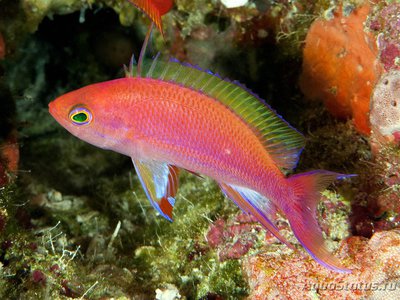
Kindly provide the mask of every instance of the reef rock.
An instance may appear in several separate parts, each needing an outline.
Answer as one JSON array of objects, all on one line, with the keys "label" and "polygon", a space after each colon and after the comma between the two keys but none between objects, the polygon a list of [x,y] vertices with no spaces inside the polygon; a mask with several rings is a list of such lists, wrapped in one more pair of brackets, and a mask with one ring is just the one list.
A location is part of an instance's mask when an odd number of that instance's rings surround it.
[{"label": "reef rock", "polygon": [[251,292],[248,299],[320,299],[358,299],[362,298],[375,299],[395,299],[399,298],[400,272],[398,266],[400,262],[400,230],[393,230],[374,234],[370,240],[359,237],[352,237],[344,241],[339,250],[338,256],[347,261],[346,265],[354,270],[351,274],[336,273],[326,269],[310,259],[306,259],[297,253],[289,257],[272,254],[260,254],[256,256],[245,258],[243,268],[248,277]]},{"label": "reef rock", "polygon": [[400,70],[400,24],[399,20],[400,8],[400,3],[396,3],[396,1],[380,1],[382,5],[374,7],[377,8],[369,22],[370,23],[369,28],[377,34],[377,43],[379,51],[379,57],[386,71],[394,69]]},{"label": "reef rock", "polygon": [[371,103],[370,120],[373,133],[377,136],[378,140],[384,140],[400,142],[400,70],[392,70],[383,76],[377,84],[371,98]]}]

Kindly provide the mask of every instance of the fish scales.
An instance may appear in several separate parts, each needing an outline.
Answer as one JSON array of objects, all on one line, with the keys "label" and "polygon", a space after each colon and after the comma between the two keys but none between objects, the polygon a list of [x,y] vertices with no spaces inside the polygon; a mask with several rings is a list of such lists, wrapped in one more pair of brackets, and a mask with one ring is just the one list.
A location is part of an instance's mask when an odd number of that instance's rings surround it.
[{"label": "fish scales", "polygon": [[[139,80],[133,78],[124,82],[129,87],[123,87],[132,95],[142,100],[131,101],[129,107],[121,106],[121,113],[125,113],[128,119],[133,117],[138,119],[135,129],[137,135],[146,140],[147,147],[139,156],[149,155],[162,161],[167,161],[176,166],[203,174],[229,183],[240,184],[245,180],[245,185],[260,189],[260,183],[265,177],[266,173],[273,172],[277,176],[282,173],[274,164],[258,138],[254,134],[244,121],[219,102],[201,93],[167,82],[160,82],[151,79]],[[129,148],[135,148],[133,143]],[[129,92],[130,88],[136,92]],[[140,84],[140,88],[135,87]]]},{"label": "fish scales", "polygon": [[280,233],[274,222],[277,210],[286,216],[295,235],[307,252],[318,262],[329,269],[339,272],[350,272],[328,251],[316,218],[317,206],[321,191],[334,180],[352,176],[323,170],[318,170],[286,177],[284,171],[294,169],[304,144],[303,137],[257,97],[240,85],[203,70],[176,62],[159,63],[155,60],[142,77],[132,69],[128,73],[129,77],[90,85],[61,96],[49,104],[50,113],[60,124],[77,137],[96,146],[130,156],[141,183],[151,203],[163,217],[171,221],[178,185],[178,169],[185,169],[193,173],[209,176],[217,181],[225,195],[231,199],[245,212],[251,214],[283,243],[295,249]]}]

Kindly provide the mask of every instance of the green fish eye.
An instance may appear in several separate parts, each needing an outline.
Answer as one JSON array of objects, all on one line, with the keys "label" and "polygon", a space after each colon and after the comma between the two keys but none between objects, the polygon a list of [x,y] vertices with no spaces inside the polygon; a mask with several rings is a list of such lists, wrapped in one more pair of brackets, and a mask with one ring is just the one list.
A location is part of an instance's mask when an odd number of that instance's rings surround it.
[{"label": "green fish eye", "polygon": [[74,115],[73,114],[72,119],[75,121],[79,123],[81,123],[86,122],[88,118],[87,114],[83,113],[78,113]]},{"label": "green fish eye", "polygon": [[90,123],[92,119],[92,115],[90,111],[85,107],[75,107],[70,111],[69,116],[72,122],[77,125],[85,125]]}]

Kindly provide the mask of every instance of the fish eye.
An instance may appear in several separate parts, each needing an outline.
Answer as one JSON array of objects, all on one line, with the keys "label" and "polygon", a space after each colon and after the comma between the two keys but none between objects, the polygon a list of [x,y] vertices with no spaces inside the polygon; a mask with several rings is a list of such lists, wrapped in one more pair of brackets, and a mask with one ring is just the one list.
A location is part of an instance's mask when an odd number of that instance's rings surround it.
[{"label": "fish eye", "polygon": [[90,110],[83,106],[76,106],[70,111],[69,116],[70,119],[74,124],[79,125],[86,125],[90,123],[92,119],[92,115],[90,111]]}]

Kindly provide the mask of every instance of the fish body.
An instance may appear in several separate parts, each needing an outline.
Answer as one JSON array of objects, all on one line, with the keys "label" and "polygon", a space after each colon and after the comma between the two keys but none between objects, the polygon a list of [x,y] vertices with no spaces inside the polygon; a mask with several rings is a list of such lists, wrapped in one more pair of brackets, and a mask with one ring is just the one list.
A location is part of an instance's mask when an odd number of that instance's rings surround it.
[{"label": "fish body", "polygon": [[184,169],[211,177],[218,182],[223,192],[244,211],[255,216],[260,223],[288,246],[293,247],[279,232],[274,223],[274,217],[277,211],[283,212],[287,217],[296,236],[308,252],[322,265],[339,272],[349,272],[338,260],[327,251],[315,216],[320,190],[336,179],[346,177],[344,175],[322,170],[296,175],[286,178],[283,171],[292,169],[296,164],[304,143],[303,137],[256,96],[238,84],[221,78],[209,72],[175,62],[161,63],[156,60],[145,71],[145,75],[137,74],[124,78],[91,85],[64,95],[49,104],[50,113],[64,127],[74,135],[98,147],[115,151],[131,157],[140,180],[151,203],[166,218],[172,221],[172,211],[178,186],[178,169]]},{"label": "fish body", "polygon": [[[146,78],[122,78],[105,83],[101,83],[64,95],[63,107],[56,107],[57,101],[50,104],[50,113],[58,120],[66,120],[63,126],[76,136],[98,147],[118,152],[142,161],[151,160],[159,161],[211,177],[217,181],[246,187],[277,200],[288,197],[282,197],[288,191],[285,178],[253,131],[236,115],[228,108],[219,102],[204,94],[169,82]],[[62,110],[76,105],[76,96],[82,91],[80,98],[93,112],[94,117],[99,124],[87,135],[82,135],[82,128],[75,126],[71,127],[70,121],[63,118]],[[64,115],[69,113],[65,110]]]}]

